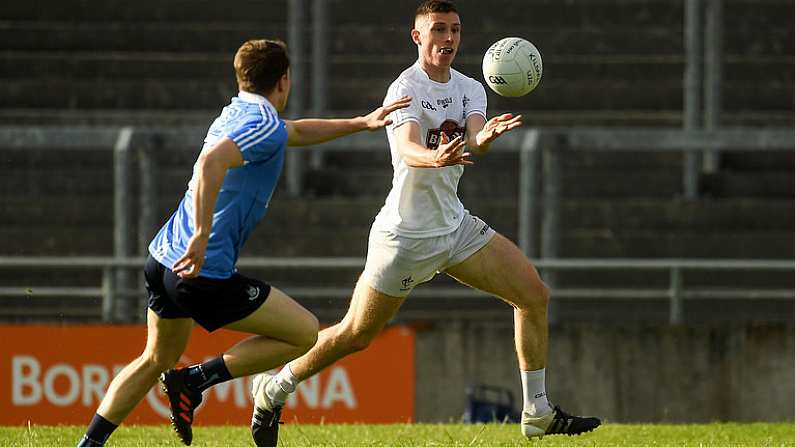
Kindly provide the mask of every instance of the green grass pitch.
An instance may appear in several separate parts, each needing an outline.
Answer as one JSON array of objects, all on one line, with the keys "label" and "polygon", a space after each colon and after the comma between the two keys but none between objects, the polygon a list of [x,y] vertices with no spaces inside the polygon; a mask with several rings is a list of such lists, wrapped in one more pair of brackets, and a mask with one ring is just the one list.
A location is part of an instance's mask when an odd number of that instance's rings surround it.
[{"label": "green grass pitch", "polygon": [[[675,446],[710,447],[753,446],[766,447],[795,446],[795,423],[715,424],[696,425],[645,425],[607,424],[594,432],[577,437],[549,436],[540,441],[530,442],[522,438],[517,425],[487,424],[466,425],[456,424],[336,425],[306,425],[288,424],[281,426],[280,447],[291,447],[327,446],[331,447],[380,446],[531,446],[544,447],[567,446]],[[65,426],[32,426],[28,427],[0,427],[0,446],[26,447],[31,446],[75,446],[85,427]],[[182,446],[168,425],[150,427],[122,426],[111,438],[107,447]],[[193,447],[232,447],[253,445],[247,427],[195,427]]]}]

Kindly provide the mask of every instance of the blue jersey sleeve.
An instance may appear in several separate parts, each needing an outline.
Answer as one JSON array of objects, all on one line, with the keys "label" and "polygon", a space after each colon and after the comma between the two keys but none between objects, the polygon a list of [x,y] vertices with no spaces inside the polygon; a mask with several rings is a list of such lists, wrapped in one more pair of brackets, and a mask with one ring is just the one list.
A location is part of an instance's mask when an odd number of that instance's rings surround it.
[{"label": "blue jersey sleeve", "polygon": [[266,108],[262,108],[259,115],[252,115],[243,120],[227,123],[226,135],[236,143],[242,154],[245,161],[254,162],[270,158],[286,144],[287,138],[287,132],[284,122],[277,115]]}]

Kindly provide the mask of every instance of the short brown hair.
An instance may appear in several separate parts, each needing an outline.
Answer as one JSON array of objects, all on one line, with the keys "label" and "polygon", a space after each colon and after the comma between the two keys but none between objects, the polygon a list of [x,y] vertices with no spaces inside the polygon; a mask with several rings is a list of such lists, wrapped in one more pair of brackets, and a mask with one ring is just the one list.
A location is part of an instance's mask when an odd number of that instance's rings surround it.
[{"label": "short brown hair", "polygon": [[289,66],[289,60],[285,43],[279,40],[258,39],[245,41],[237,51],[234,58],[234,67],[239,90],[265,95],[270,94],[273,90],[282,76],[287,73]]},{"label": "short brown hair", "polygon": [[449,12],[458,13],[456,6],[452,2],[443,0],[426,0],[418,6],[415,14],[415,18],[433,13],[447,13]]}]

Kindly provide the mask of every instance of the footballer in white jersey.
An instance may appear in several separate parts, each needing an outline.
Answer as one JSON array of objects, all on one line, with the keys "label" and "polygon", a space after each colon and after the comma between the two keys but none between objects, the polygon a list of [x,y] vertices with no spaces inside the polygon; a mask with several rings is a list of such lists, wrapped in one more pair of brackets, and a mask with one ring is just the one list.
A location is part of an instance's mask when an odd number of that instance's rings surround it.
[{"label": "footballer in white jersey", "polygon": [[503,134],[521,126],[521,117],[506,113],[487,120],[485,90],[479,82],[451,68],[459,47],[462,25],[456,6],[446,0],[426,0],[417,8],[411,39],[418,49],[418,61],[402,73],[390,87],[384,102],[400,97],[411,97],[409,106],[391,113],[387,132],[394,171],[392,188],[370,231],[366,266],[354,290],[348,313],[340,322],[325,329],[319,335],[317,344],[304,355],[288,363],[277,375],[261,378],[256,397],[274,408],[282,405],[298,384],[345,356],[366,348],[397,312],[414,287],[443,272],[464,284],[498,297],[512,306],[514,314],[514,341],[523,389],[522,434],[532,439],[552,434],[578,434],[592,430],[601,424],[598,418],[572,416],[548,402],[545,385],[545,369],[548,344],[547,315],[549,291],[530,261],[512,242],[466,211],[457,196],[457,186],[465,165],[473,164],[470,155],[487,153],[491,142]]}]

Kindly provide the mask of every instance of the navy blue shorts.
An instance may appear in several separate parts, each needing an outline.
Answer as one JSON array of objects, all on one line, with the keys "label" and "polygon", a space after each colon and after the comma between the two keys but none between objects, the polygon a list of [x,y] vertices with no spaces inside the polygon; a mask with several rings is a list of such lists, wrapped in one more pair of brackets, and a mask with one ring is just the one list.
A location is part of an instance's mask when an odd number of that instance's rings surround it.
[{"label": "navy blue shorts", "polygon": [[149,255],[144,268],[146,287],[148,294],[148,307],[160,317],[166,319],[191,318],[208,331],[212,331],[247,317],[261,306],[267,298],[272,287],[268,284],[236,273],[225,279],[198,277],[186,279],[180,277]]}]

